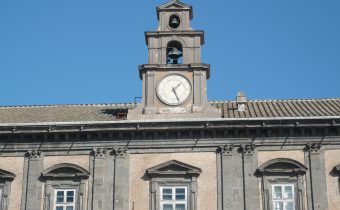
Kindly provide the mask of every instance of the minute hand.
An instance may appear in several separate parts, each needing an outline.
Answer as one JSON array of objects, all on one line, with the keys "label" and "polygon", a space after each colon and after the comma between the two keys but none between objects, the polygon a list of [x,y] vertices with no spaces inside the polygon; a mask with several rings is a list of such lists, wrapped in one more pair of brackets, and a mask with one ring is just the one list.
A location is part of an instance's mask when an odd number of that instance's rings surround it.
[{"label": "minute hand", "polygon": [[172,90],[174,93],[178,102],[180,101],[175,89],[179,86],[175,87],[172,87]]},{"label": "minute hand", "polygon": [[176,90],[181,84],[179,83],[179,84],[172,89]]}]

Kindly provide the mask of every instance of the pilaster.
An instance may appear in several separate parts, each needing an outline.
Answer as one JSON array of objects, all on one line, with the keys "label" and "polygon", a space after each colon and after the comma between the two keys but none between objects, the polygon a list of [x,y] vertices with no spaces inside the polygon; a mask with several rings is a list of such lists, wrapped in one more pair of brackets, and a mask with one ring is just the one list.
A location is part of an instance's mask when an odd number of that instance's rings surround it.
[{"label": "pilaster", "polygon": [[119,148],[115,150],[114,149],[115,159],[115,165],[114,184],[114,210],[128,210],[129,204],[129,154],[126,148]]},{"label": "pilaster", "polygon": [[93,210],[102,210],[113,209],[113,194],[114,178],[113,180],[114,174],[114,158],[107,152],[106,148],[98,148],[92,150],[93,158]]},{"label": "pilaster", "polygon": [[156,109],[154,106],[154,99],[155,95],[154,91],[155,87],[154,75],[154,71],[147,71],[145,74],[145,106],[143,112],[145,114],[152,114],[156,113]]},{"label": "pilaster", "polygon": [[203,72],[194,70],[193,75],[193,91],[194,89],[193,96],[193,112],[203,112],[203,105],[202,107],[203,98],[202,94],[205,92],[201,90],[204,86],[203,75],[204,75]]},{"label": "pilaster", "polygon": [[324,151],[321,147],[321,144],[314,143],[312,144],[307,144],[305,148],[305,156],[306,164],[308,164],[309,168],[307,175],[307,189],[308,195],[307,193],[309,209],[316,210],[327,210],[328,208],[327,189],[327,185],[325,173],[325,168]]},{"label": "pilaster", "polygon": [[243,167],[243,173],[244,195],[244,209],[254,210],[256,209],[260,209],[259,188],[259,181],[257,177],[256,178],[255,173],[257,169],[257,152],[254,144],[249,144],[247,145],[241,146],[240,151],[242,153]]},{"label": "pilaster", "polygon": [[42,184],[39,180],[41,174],[40,174],[43,170],[43,155],[42,155],[40,150],[27,151],[26,156],[28,166],[27,171],[26,195],[25,204],[25,210],[39,210],[41,209],[42,197]]},{"label": "pilaster", "polygon": [[218,209],[229,210],[244,210],[244,203],[243,186],[242,155],[235,149],[233,145],[228,144],[223,146],[219,148],[218,152],[220,153],[221,165],[220,164],[221,170],[221,175],[220,173],[222,187],[221,192],[221,196],[222,202],[218,202],[223,206]]}]

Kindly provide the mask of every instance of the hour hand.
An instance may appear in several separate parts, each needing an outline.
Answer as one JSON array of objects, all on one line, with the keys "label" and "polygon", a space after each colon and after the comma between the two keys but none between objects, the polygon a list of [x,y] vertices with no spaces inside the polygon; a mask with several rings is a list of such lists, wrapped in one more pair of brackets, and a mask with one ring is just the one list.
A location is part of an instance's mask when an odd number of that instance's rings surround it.
[{"label": "hour hand", "polygon": [[174,93],[178,102],[179,102],[179,98],[177,94],[176,89],[179,85],[175,87],[172,87],[172,90]]}]

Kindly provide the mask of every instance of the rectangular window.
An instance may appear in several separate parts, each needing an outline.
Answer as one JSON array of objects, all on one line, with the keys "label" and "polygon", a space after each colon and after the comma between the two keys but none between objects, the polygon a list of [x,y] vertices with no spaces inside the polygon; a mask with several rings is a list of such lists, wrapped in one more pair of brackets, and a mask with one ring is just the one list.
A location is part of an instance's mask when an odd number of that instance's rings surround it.
[{"label": "rectangular window", "polygon": [[56,189],[55,191],[55,195],[54,210],[75,210],[75,192],[77,192],[73,189]]},{"label": "rectangular window", "polygon": [[292,184],[274,184],[276,185],[272,185],[272,194],[273,210],[295,210],[294,195],[294,185]]},{"label": "rectangular window", "polygon": [[187,187],[179,186],[171,186],[167,187],[161,187],[160,190],[160,202],[161,210],[187,210]]}]

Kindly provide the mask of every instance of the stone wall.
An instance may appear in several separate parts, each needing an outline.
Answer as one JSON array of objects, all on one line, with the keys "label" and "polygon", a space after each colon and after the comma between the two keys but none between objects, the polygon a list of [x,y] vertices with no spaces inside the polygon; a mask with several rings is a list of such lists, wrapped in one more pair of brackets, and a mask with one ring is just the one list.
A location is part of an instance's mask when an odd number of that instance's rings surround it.
[{"label": "stone wall", "polygon": [[12,181],[11,186],[9,198],[9,209],[12,210],[20,210],[21,202],[22,191],[23,185],[22,187],[23,181],[24,157],[1,157],[0,160],[0,168],[4,170],[8,171],[12,173],[16,176],[14,180]]},{"label": "stone wall", "polygon": [[340,209],[340,189],[339,178],[338,176],[334,176],[331,172],[336,165],[340,164],[340,150],[326,150],[324,154],[325,156],[325,174],[327,182],[328,205],[329,210],[336,210]]}]

